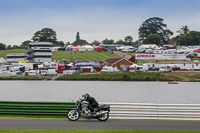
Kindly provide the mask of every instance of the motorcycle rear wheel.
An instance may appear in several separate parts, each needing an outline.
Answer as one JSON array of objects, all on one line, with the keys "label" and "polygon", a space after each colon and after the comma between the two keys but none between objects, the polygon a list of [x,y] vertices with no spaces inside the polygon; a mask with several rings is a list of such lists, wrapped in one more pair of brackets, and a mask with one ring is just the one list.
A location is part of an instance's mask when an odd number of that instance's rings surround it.
[{"label": "motorcycle rear wheel", "polygon": [[67,115],[68,119],[71,121],[77,121],[79,119],[80,115],[80,113],[78,111],[74,110],[70,110]]},{"label": "motorcycle rear wheel", "polygon": [[106,121],[109,117],[109,113],[105,113],[100,115],[96,118],[100,121]]}]

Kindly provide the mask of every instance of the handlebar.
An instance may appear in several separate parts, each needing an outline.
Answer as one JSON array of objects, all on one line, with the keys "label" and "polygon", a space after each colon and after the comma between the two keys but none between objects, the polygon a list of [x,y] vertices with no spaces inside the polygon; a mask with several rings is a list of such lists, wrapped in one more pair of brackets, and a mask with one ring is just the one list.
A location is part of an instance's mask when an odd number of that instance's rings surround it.
[{"label": "handlebar", "polygon": [[79,98],[79,99],[82,103],[84,100],[83,98]]}]

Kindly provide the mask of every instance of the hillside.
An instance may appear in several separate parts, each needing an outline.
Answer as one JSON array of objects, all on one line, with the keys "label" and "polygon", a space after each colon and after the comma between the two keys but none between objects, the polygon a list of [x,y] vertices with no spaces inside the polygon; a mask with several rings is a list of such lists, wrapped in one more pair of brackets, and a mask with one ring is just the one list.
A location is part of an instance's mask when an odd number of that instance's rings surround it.
[{"label": "hillside", "polygon": [[[78,60],[79,61],[96,61],[97,58],[99,62],[100,61],[104,61],[108,59],[109,58],[120,58],[117,55],[113,54],[110,52],[105,52],[89,51],[55,51],[57,52],[52,52],[52,56],[53,60],[59,61],[63,61],[61,60],[66,59],[68,61],[74,61]],[[24,49],[14,49],[10,50],[6,50],[0,51],[0,57],[2,57],[6,59],[7,57],[5,56],[9,53],[25,53],[26,50]]]},{"label": "hillside", "polygon": [[96,61],[97,58],[99,62],[100,61],[104,61],[108,59],[109,58],[120,58],[117,55],[113,54],[110,52],[105,52],[89,51],[55,51],[57,52],[52,52],[53,54],[52,56],[53,60],[59,61],[57,60],[62,61],[64,59],[66,59],[68,61],[77,61],[75,60],[82,61]]},{"label": "hillside", "polygon": [[0,57],[2,57],[6,59],[7,59],[6,55],[10,53],[25,53],[26,50],[24,49],[13,49],[11,50],[0,50]]}]

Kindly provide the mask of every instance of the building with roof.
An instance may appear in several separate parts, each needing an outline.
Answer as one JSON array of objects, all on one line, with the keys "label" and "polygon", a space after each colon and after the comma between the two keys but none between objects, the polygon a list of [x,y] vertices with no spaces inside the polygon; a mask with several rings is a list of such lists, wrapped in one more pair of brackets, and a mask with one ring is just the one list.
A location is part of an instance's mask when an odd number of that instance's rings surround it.
[{"label": "building with roof", "polygon": [[10,53],[12,54],[7,54],[7,61],[9,64],[21,61],[26,61],[27,55],[24,53]]},{"label": "building with roof", "polygon": [[107,59],[102,65],[102,67],[107,66],[117,67],[121,72],[122,70],[125,66],[129,66],[133,64],[132,62],[124,58],[109,58],[111,59]]},{"label": "building with roof", "polygon": [[29,44],[27,48],[27,60],[30,60],[28,61],[33,63],[36,62],[52,62],[52,53],[51,49],[52,43],[50,42],[33,42],[29,43]]},{"label": "building with roof", "polygon": [[27,48],[27,52],[25,53],[17,53],[7,54],[7,61],[9,64],[14,63],[21,61],[25,61],[30,63],[47,62],[52,62],[52,53],[51,49],[52,43],[50,42],[30,42]]}]

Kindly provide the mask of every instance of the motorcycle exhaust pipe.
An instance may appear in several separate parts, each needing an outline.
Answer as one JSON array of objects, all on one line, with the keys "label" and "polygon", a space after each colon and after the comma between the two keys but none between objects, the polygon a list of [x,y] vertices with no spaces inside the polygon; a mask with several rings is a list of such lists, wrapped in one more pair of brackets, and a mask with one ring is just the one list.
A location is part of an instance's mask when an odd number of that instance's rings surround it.
[{"label": "motorcycle exhaust pipe", "polygon": [[107,111],[101,111],[103,112],[98,112],[97,115],[101,115],[109,112]]}]

